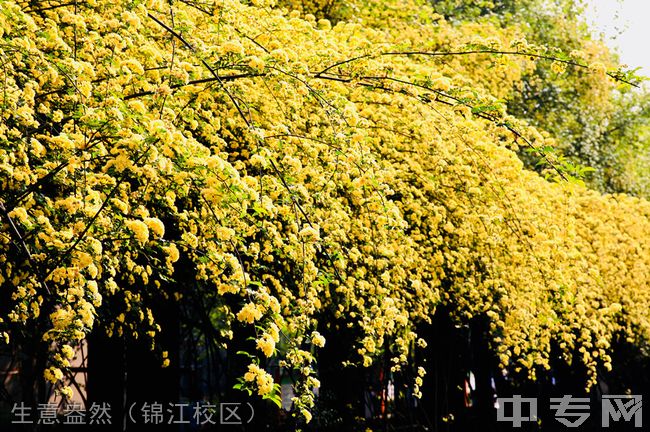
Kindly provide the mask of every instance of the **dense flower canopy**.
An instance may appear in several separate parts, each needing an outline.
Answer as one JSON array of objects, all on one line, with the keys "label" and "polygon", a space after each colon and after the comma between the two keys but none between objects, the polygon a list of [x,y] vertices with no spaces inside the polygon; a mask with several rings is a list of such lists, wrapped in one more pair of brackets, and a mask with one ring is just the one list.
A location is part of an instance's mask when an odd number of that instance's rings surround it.
[{"label": "dense flower canopy", "polygon": [[[151,311],[151,302],[160,297],[182,301],[190,290],[219,299],[216,325],[224,345],[239,337],[235,323],[254,327],[256,338],[242,386],[269,398],[276,392],[272,377],[258,364],[272,355],[302,372],[300,408],[309,416],[318,349],[328,342],[315,330],[340,324],[358,329],[359,338],[347,361],[368,366],[388,346],[395,370],[409,364],[413,351],[426,344],[415,331],[417,324],[428,321],[442,303],[460,323],[482,314],[490,319],[492,337],[503,367],[534,373],[548,366],[552,343],[558,344],[567,360],[585,363],[594,384],[598,367],[610,368],[610,343],[619,333],[645,347],[650,333],[650,203],[640,198],[596,193],[560,172],[546,178],[525,168],[515,152],[521,147],[541,150],[557,146],[551,135],[506,114],[503,100],[537,62],[554,62],[553,70],[576,69],[590,103],[605,105],[616,83],[605,51],[598,43],[555,61],[524,39],[516,25],[504,30],[487,23],[451,24],[427,6],[413,0],[370,1],[351,18],[335,23],[263,1],[220,0],[212,4],[153,0],[18,3],[2,0],[0,15],[1,100],[0,145],[0,288],[12,298],[0,306],[0,330],[5,337],[30,322],[40,322],[38,337],[54,343],[46,379],[57,384],[70,360],[70,348],[99,324],[110,334],[143,339],[153,346],[162,324]],[[557,161],[543,155],[552,173]]]}]

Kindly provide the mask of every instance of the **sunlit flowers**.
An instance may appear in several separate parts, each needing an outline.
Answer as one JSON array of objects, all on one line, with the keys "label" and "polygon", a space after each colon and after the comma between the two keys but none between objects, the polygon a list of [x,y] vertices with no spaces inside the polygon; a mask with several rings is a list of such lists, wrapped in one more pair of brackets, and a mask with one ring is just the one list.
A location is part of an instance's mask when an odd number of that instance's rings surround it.
[{"label": "sunlit flowers", "polygon": [[125,222],[127,227],[133,234],[136,240],[142,244],[146,243],[149,239],[149,229],[146,223],[142,221],[138,220],[129,220]]},{"label": "sunlit flowers", "polygon": [[247,303],[237,314],[237,320],[251,324],[262,317],[262,312],[259,307],[259,306],[254,303]]},{"label": "sunlit flowers", "polygon": [[257,387],[257,394],[261,396],[268,394],[273,390],[273,383],[274,385],[273,377],[269,373],[262,369],[256,364],[250,364],[247,371],[244,376],[244,380],[251,383],[255,384]]}]

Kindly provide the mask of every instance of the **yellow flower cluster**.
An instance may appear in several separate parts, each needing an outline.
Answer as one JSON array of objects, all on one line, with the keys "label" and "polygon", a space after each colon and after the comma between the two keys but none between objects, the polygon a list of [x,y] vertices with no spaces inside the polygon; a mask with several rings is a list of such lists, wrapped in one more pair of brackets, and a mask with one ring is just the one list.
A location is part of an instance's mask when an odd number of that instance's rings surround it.
[{"label": "yellow flower cluster", "polygon": [[54,367],[50,367],[44,371],[44,378],[51,383],[56,383],[62,379],[63,377],[63,372],[58,368]]},{"label": "yellow flower cluster", "polygon": [[154,233],[157,238],[161,238],[164,236],[165,230],[164,224],[157,218],[146,218],[144,221],[149,231]]},{"label": "yellow flower cluster", "polygon": [[269,334],[264,334],[261,338],[257,339],[256,344],[257,348],[264,353],[265,357],[271,357],[275,350],[275,346],[277,341]]},{"label": "yellow flower cluster", "polygon": [[315,331],[312,334],[311,341],[316,347],[320,347],[321,348],[325,346],[326,341],[324,337],[319,333]]},{"label": "yellow flower cluster", "polygon": [[59,389],[58,390],[59,394],[63,396],[64,398],[71,399],[73,395],[73,391],[71,387],[69,386],[63,386]]},{"label": "yellow flower cluster", "polygon": [[145,222],[138,220],[129,220],[125,222],[127,228],[132,232],[137,241],[142,244],[146,243],[149,239],[149,230],[148,226]]},{"label": "yellow flower cluster", "polygon": [[72,360],[74,357],[75,353],[73,348],[69,345],[63,345],[61,349],[62,354],[69,360]]},{"label": "yellow flower cluster", "polygon": [[[551,346],[557,342],[567,360],[573,356],[591,371],[592,384],[599,366],[609,367],[611,342],[619,333],[641,344],[650,338],[650,202],[626,196],[601,195],[575,183],[553,183],[524,168],[513,150],[522,142],[501,124],[515,128],[537,145],[549,146],[550,137],[507,115],[498,101],[520,84],[522,74],[536,66],[532,59],[496,57],[488,53],[455,56],[397,55],[400,51],[461,51],[478,44],[492,47],[522,45],[516,30],[501,30],[484,22],[454,26],[437,17],[429,6],[410,0],[368,1],[358,12],[360,20],[324,22],[314,16],[232,0],[220,1],[218,18],[182,2],[97,2],[71,15],[70,7],[23,9],[18,2],[6,0],[2,12],[13,19],[1,21],[3,71],[0,131],[0,202],[10,217],[0,214],[0,285],[12,292],[11,310],[0,324],[0,331],[20,326],[44,312],[52,326],[42,337],[62,347],[57,365],[63,367],[71,348],[93,328],[98,308],[103,308],[106,330],[110,335],[153,338],[161,330],[152,311],[151,294],[182,301],[188,285],[220,300],[211,315],[218,317],[224,339],[243,338],[236,320],[261,332],[249,355],[281,356],[286,365],[300,371],[296,406],[309,419],[317,357],[303,348],[324,347],[321,324],[352,327],[359,336],[347,360],[369,367],[389,347],[393,371],[411,361],[414,350],[436,341],[422,339],[415,331],[443,303],[460,323],[482,315],[489,319],[495,347],[505,367],[530,372],[550,365]],[[264,397],[274,392],[273,378],[254,362],[244,377]],[[601,72],[585,78],[595,104],[605,104],[611,86]],[[14,246],[20,244],[10,222],[22,233],[33,262],[45,269],[47,288]],[[191,31],[172,35],[163,25],[171,7]],[[472,103],[499,119],[498,125],[473,114]],[[84,32],[60,31],[71,18]],[[60,369],[48,368],[45,378],[60,381]],[[190,274],[197,280],[169,282],[172,277]],[[414,385],[418,395],[423,371]]]},{"label": "yellow flower cluster", "polygon": [[248,303],[238,312],[237,316],[237,320],[251,324],[258,320],[262,317],[262,312],[258,306],[254,303]]},{"label": "yellow flower cluster", "polygon": [[273,387],[274,381],[272,376],[262,368],[255,364],[250,364],[247,371],[244,376],[244,381],[254,383],[257,387],[258,395],[263,396],[268,394],[273,391]]}]

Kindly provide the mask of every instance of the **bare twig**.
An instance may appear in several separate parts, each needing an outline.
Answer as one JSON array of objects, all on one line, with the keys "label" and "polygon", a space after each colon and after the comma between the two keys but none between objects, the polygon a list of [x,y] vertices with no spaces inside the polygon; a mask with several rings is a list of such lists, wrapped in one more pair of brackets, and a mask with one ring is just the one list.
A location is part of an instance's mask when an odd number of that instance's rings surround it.
[{"label": "bare twig", "polygon": [[[375,58],[383,56],[421,56],[434,57],[457,56],[462,56],[480,54],[488,54],[518,56],[553,61],[589,70],[589,66],[572,60],[568,60],[548,55],[528,52],[512,51],[505,51],[490,49],[477,49],[479,50],[457,51],[391,51],[374,54],[366,54],[340,61],[328,66],[315,74],[315,78],[320,78],[330,70],[339,66],[367,58]],[[613,79],[638,88],[638,84],[631,82],[612,72],[605,72],[609,77]]]}]

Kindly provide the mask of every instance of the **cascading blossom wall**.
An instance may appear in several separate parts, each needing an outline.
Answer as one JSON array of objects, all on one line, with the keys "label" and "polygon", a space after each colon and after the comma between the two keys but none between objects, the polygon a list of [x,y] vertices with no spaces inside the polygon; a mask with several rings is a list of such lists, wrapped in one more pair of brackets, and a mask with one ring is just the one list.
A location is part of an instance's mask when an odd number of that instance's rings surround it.
[{"label": "cascading blossom wall", "polygon": [[[514,151],[521,146],[555,146],[549,135],[508,116],[500,101],[540,59],[515,28],[504,30],[485,24],[450,25],[427,6],[414,1],[369,1],[354,20],[332,23],[261,1],[218,0],[213,3],[143,1],[16,2],[0,1],[0,221],[0,289],[11,297],[1,305],[0,331],[8,343],[12,332],[38,322],[36,336],[50,343],[52,354],[43,376],[67,396],[72,391],[60,383],[75,346],[100,322],[109,335],[137,338],[153,346],[161,327],[150,305],[157,297],[182,301],[190,289],[223,299],[216,313],[223,346],[240,337],[235,322],[252,327],[256,335],[241,386],[261,396],[277,399],[278,386],[260,363],[276,355],[284,365],[300,370],[296,408],[309,419],[319,347],[329,343],[316,331],[338,321],[358,330],[359,338],[347,361],[368,366],[387,348],[394,371],[409,364],[416,349],[436,341],[420,339],[415,326],[430,321],[440,303],[450,308],[461,323],[481,314],[489,318],[494,345],[504,368],[527,371],[532,379],[540,368],[548,368],[552,342],[558,344],[567,360],[585,363],[594,384],[598,367],[610,368],[610,343],[619,333],[645,347],[650,334],[650,202],[628,196],[599,194],[574,181],[550,181],[524,168]],[[604,96],[615,83],[607,74],[610,67],[595,48],[574,62],[588,61],[583,84],[593,89],[594,103],[607,103]]]}]

